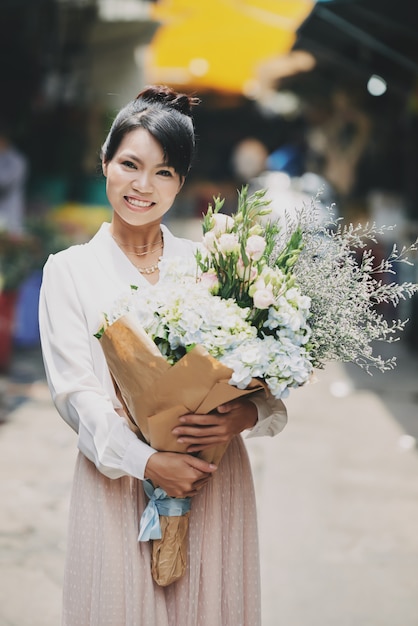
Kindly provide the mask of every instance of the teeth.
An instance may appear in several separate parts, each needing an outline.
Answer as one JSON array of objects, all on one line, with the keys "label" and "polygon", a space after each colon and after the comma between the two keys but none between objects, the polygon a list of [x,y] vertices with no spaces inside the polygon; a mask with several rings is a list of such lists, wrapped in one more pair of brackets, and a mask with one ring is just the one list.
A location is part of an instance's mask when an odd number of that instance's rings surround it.
[{"label": "teeth", "polygon": [[152,204],[152,202],[148,201],[142,201],[127,197],[128,201],[128,202],[134,206],[142,208],[147,208],[151,206]]}]

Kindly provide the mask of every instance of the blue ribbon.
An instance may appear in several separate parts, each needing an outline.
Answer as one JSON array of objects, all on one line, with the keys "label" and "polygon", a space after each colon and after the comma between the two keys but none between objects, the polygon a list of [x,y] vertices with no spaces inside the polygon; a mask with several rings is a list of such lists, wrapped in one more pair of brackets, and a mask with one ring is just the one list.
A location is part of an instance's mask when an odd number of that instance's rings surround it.
[{"label": "blue ribbon", "polygon": [[191,498],[177,498],[169,497],[163,489],[158,487],[154,489],[153,484],[149,481],[143,481],[144,490],[149,499],[149,501],[141,517],[140,524],[140,531],[138,541],[148,541],[151,539],[161,539],[160,515],[169,516],[182,516],[190,510],[191,506]]}]

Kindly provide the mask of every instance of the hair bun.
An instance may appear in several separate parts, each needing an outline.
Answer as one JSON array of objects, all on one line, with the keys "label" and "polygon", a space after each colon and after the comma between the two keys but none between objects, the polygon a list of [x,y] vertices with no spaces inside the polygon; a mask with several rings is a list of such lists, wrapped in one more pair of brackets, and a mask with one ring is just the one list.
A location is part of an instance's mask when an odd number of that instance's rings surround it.
[{"label": "hair bun", "polygon": [[200,103],[200,98],[177,92],[168,86],[157,85],[155,86],[150,86],[141,91],[136,98],[153,104],[158,103],[176,110],[183,114],[192,117],[192,108]]}]

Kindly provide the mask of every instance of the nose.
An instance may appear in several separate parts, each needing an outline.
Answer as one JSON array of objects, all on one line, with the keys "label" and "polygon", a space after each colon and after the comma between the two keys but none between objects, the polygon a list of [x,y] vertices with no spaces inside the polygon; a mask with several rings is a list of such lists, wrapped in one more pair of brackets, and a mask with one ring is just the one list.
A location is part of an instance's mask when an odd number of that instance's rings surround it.
[{"label": "nose", "polygon": [[152,191],[153,187],[152,182],[152,178],[150,173],[144,170],[140,170],[142,171],[137,171],[132,184],[133,188],[137,191],[144,192],[148,192]]}]

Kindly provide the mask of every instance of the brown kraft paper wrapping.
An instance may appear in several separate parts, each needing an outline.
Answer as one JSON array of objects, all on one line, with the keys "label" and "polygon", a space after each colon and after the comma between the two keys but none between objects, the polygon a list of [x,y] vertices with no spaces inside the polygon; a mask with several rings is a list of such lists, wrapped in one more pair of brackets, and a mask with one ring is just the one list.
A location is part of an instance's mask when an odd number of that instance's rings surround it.
[{"label": "brown kraft paper wrapping", "polygon": [[[266,384],[254,378],[248,387],[243,390],[228,384],[233,371],[215,359],[201,346],[197,345],[173,366],[169,364],[143,329],[133,314],[128,313],[106,328],[100,340],[108,366],[130,419],[146,442],[158,451],[186,452],[187,444],[179,444],[171,431],[179,423],[178,418],[186,413],[207,414],[223,403],[263,390],[268,394]],[[152,562],[152,572],[155,582],[162,586],[167,586],[182,576],[187,564],[187,545],[188,513],[180,517],[160,516],[162,538],[153,541]],[[224,444],[202,451],[198,456],[218,465],[228,445]]]}]

